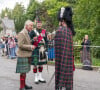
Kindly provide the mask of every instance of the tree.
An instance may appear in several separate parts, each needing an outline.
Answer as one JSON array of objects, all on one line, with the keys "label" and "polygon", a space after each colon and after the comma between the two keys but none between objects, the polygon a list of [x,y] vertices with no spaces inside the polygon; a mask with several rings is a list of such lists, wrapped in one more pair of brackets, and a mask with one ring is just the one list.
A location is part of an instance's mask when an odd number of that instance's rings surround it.
[{"label": "tree", "polygon": [[[94,31],[94,45],[100,46],[100,15],[99,14],[100,12],[99,12],[96,19],[96,25]],[[100,49],[95,48],[97,49],[94,51],[94,55],[98,58],[100,58]]]},{"label": "tree", "polygon": [[30,6],[31,7],[33,5],[31,4],[35,2],[35,0],[30,0],[29,3],[28,10]]},{"label": "tree", "polygon": [[24,27],[24,24],[27,19],[25,15],[21,15],[20,17],[15,20],[15,25],[16,31],[17,33],[21,31]]},{"label": "tree", "polygon": [[25,14],[25,10],[24,6],[20,3],[16,3],[16,4],[13,10],[12,11],[12,17],[14,20],[16,32],[17,32],[21,31],[24,26],[24,25],[26,18]]},{"label": "tree", "polygon": [[[43,22],[43,23],[44,29],[45,27],[48,31],[52,32],[55,28],[56,30],[56,28],[58,24],[57,17],[57,13],[59,9],[63,6],[67,6],[69,4],[66,2],[59,2],[56,0],[45,0],[44,2],[40,3],[36,1],[34,1],[31,5],[31,7],[30,5],[27,11],[27,15],[29,19],[34,20],[35,19],[37,15],[40,17]],[[36,12],[38,12],[38,13],[36,16]]]},{"label": "tree", "polygon": [[0,33],[3,29],[0,25]]},{"label": "tree", "polygon": [[40,8],[41,6],[41,4],[35,0],[33,2],[31,1],[32,2],[31,5],[29,4],[27,11],[26,15],[27,13],[27,18],[33,21],[36,17],[36,12],[40,10],[38,9],[42,9]]},{"label": "tree", "polygon": [[77,0],[57,0],[57,1],[70,3],[76,3]]},{"label": "tree", "polygon": [[54,6],[51,8],[47,10],[47,12],[49,16],[50,17],[52,22],[49,23],[52,23],[53,30],[54,28],[55,30],[58,25],[57,15],[60,8],[63,7],[70,5],[66,2],[55,2]]},{"label": "tree", "polygon": [[15,19],[19,18],[21,15],[25,14],[25,10],[24,6],[20,3],[16,3],[16,4],[13,10],[12,11],[12,16],[13,14],[12,18]]},{"label": "tree", "polygon": [[96,17],[98,13],[98,12],[100,9],[99,0],[78,0],[75,8],[74,9],[75,14],[74,12],[74,18],[75,26],[79,28],[85,28],[89,29],[90,28],[94,28],[94,27],[96,24]]},{"label": "tree", "polygon": [[1,11],[1,18],[5,18],[4,17],[6,13],[7,15],[11,20],[12,16],[12,13],[10,9],[9,8],[5,8],[5,9]]}]

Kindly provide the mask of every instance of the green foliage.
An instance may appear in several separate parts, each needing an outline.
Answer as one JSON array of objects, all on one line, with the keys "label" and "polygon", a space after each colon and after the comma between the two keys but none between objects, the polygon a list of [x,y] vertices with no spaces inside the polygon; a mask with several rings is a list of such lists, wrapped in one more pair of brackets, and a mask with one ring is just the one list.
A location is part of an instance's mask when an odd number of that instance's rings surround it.
[{"label": "green foliage", "polygon": [[95,66],[100,66],[100,59],[94,58],[92,58],[92,64]]},{"label": "green foliage", "polygon": [[5,18],[4,17],[6,13],[7,15],[10,19],[12,18],[12,14],[10,9],[8,8],[4,8],[6,9],[2,10],[1,14],[1,18]]},{"label": "green foliage", "polygon": [[100,10],[100,4],[99,6],[100,1],[98,0],[78,0],[78,1],[75,8],[74,9],[74,14],[75,12],[74,18],[75,26],[79,28],[94,28],[95,24],[96,26],[96,22],[95,19],[96,21],[96,16],[97,16]]},{"label": "green foliage", "polygon": [[0,33],[3,29],[0,25]]},{"label": "green foliage", "polygon": [[30,6],[28,7],[27,11],[26,15],[27,13],[27,18],[33,21],[35,19],[36,15],[36,10],[37,12],[40,8],[41,10],[40,5],[37,1],[33,1],[35,2],[32,2]]},{"label": "green foliage", "polygon": [[[55,30],[54,29],[58,26],[57,15],[58,10],[63,6],[68,6],[68,3],[66,2],[59,2],[56,0],[45,0],[42,4],[35,1],[29,6],[27,11],[27,15],[29,19],[33,20],[37,17],[36,16],[39,16],[43,22],[43,24],[44,28],[51,32]],[[36,14],[37,11],[37,15]]]},{"label": "green foliage", "polygon": [[24,24],[26,20],[26,16],[24,15],[21,16],[15,20],[15,25],[16,31],[17,33],[21,31],[24,27]]},{"label": "green foliage", "polygon": [[94,30],[94,37],[95,35],[94,39],[95,45],[100,45],[100,15],[98,16],[97,16],[95,29]]},{"label": "green foliage", "polygon": [[74,38],[74,42],[76,42],[80,45],[85,35],[88,35],[90,40],[91,40],[92,43],[94,39],[93,40],[94,36],[93,33],[94,35],[93,30],[89,29],[76,29],[76,34]]},{"label": "green foliage", "polygon": [[[53,6],[47,10],[48,15],[51,19],[52,23],[53,26],[51,27],[55,27],[52,29],[56,29],[54,28],[58,27],[58,25],[57,14],[61,7],[64,7],[70,5],[66,2],[55,2],[54,5],[55,6]],[[51,22],[50,21],[50,23],[51,23]]]},{"label": "green foliage", "polygon": [[2,23],[1,19],[0,21],[0,25]]},{"label": "green foliage", "polygon": [[57,13],[61,7],[64,7],[70,5],[68,3],[64,2],[58,2],[54,5],[55,6],[47,11],[48,13],[48,15],[52,16],[52,17],[56,15],[57,15]]},{"label": "green foliage", "polygon": [[35,0],[30,0],[28,8],[31,7],[33,2],[35,2]]},{"label": "green foliage", "polygon": [[24,25],[26,18],[25,13],[25,9],[23,5],[18,3],[17,2],[13,10],[12,11],[12,18],[14,19],[16,31],[17,32],[21,31],[24,27]]},{"label": "green foliage", "polygon": [[12,18],[15,19],[19,18],[19,17],[25,13],[25,9],[23,5],[22,4],[16,3],[16,4],[13,10],[12,11],[12,16],[13,14]]},{"label": "green foliage", "polygon": [[56,1],[65,2],[72,3],[76,3],[77,0],[58,0]]},{"label": "green foliage", "polygon": [[[80,44],[80,40],[81,41],[83,36],[86,34],[88,34],[91,41],[92,41],[92,45],[100,46],[100,4],[99,6],[100,1],[98,0],[78,0],[74,8],[74,19],[73,17],[74,21],[74,24],[77,29],[76,32],[77,32],[75,38],[74,36],[74,41],[78,41]],[[100,50],[98,49],[94,50],[93,48],[93,55],[97,56],[96,57],[100,56]]]}]

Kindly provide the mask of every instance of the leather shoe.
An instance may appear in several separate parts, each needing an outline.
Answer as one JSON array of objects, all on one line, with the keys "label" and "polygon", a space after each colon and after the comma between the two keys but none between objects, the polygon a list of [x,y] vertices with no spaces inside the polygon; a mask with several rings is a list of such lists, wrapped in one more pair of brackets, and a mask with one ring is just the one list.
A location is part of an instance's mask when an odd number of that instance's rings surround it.
[{"label": "leather shoe", "polygon": [[25,89],[32,89],[32,86],[25,85]]},{"label": "leather shoe", "polygon": [[39,82],[44,83],[46,83],[46,81],[43,81],[39,80]]},{"label": "leather shoe", "polygon": [[39,84],[39,82],[35,82],[35,84]]}]

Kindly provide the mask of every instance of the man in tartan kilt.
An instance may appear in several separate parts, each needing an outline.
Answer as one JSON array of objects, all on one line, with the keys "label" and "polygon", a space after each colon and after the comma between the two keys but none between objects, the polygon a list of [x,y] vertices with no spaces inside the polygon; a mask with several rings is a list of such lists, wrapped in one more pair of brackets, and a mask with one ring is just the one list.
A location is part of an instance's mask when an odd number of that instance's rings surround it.
[{"label": "man in tartan kilt", "polygon": [[40,19],[38,17],[38,20],[36,22],[36,26],[37,28],[36,29],[31,31],[30,34],[30,36],[33,42],[32,43],[33,45],[37,45],[38,44],[34,42],[38,41],[39,44],[38,45],[34,51],[32,53],[32,63],[30,64],[34,65],[33,70],[34,75],[35,73],[35,84],[39,84],[39,82],[43,83],[47,83],[46,82],[43,78],[42,76],[43,66],[45,64],[47,64],[46,55],[46,53],[44,53],[48,50],[46,50],[47,46],[47,40],[46,29],[45,31],[42,27],[42,23]]},{"label": "man in tartan kilt", "polygon": [[32,87],[25,84],[27,83],[25,83],[26,77],[26,72],[27,74],[30,70],[30,68],[31,58],[30,58],[32,54],[32,51],[37,47],[31,44],[31,40],[28,33],[33,29],[33,22],[31,20],[27,20],[25,23],[24,29],[20,32],[19,31],[18,38],[18,47],[17,56],[18,56],[17,60],[16,73],[20,73],[20,90],[23,90],[32,89]]},{"label": "man in tartan kilt", "polygon": [[72,11],[71,7],[67,7],[69,6],[65,7],[65,8],[63,7],[61,8],[58,14],[59,26],[60,26],[56,32],[55,39],[55,90],[73,90],[73,74],[74,66],[73,68],[74,64],[73,51],[73,43],[72,36],[75,35],[75,34],[72,22]]}]

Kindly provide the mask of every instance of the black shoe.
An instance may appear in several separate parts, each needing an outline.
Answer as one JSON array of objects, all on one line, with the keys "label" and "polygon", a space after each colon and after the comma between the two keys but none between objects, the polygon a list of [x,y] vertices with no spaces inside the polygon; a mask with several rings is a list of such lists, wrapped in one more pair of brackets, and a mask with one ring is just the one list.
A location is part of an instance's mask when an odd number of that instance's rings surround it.
[{"label": "black shoe", "polygon": [[32,89],[32,86],[25,85],[25,89]]},{"label": "black shoe", "polygon": [[25,88],[21,88],[18,90],[25,90]]},{"label": "black shoe", "polygon": [[46,83],[46,81],[43,81],[39,80],[39,82],[44,83]]},{"label": "black shoe", "polygon": [[35,82],[35,84],[39,84],[39,82]]}]

